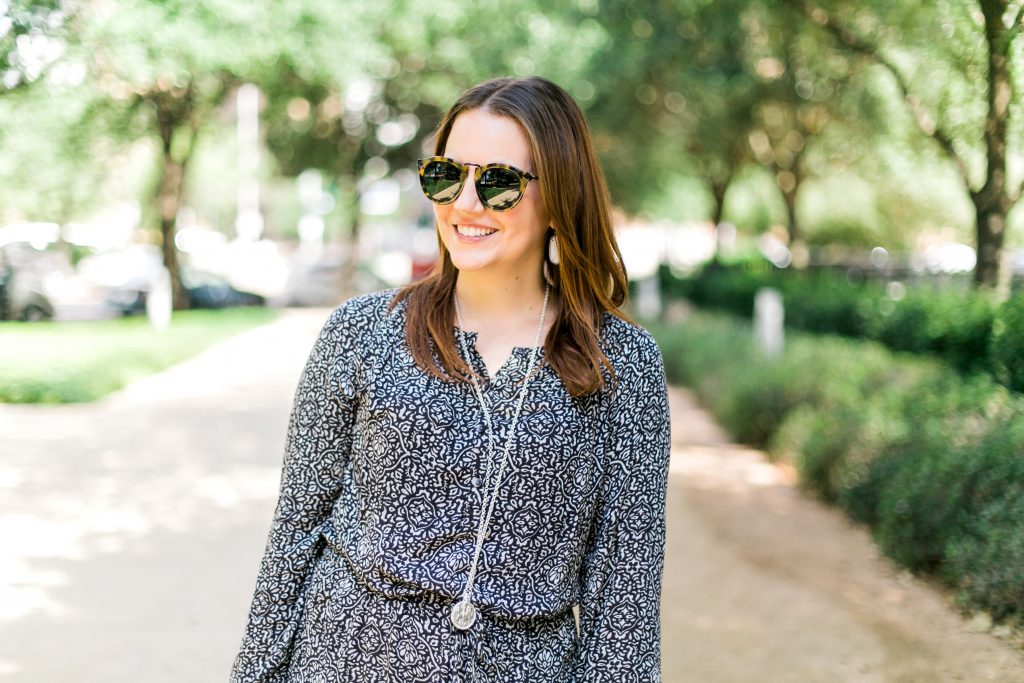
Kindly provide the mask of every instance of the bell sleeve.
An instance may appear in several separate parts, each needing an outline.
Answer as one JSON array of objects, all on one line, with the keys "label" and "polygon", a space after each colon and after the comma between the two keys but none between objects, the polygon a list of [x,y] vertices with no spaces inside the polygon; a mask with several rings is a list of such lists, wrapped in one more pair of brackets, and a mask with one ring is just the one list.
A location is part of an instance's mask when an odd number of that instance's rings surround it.
[{"label": "bell sleeve", "polygon": [[319,549],[320,529],[328,517],[339,494],[342,471],[350,454],[355,411],[354,368],[358,363],[351,310],[355,305],[353,300],[336,309],[323,326],[308,358],[298,383],[288,423],[279,497],[258,575],[242,643],[232,668],[231,683],[275,683],[286,681],[292,641],[303,606],[306,584]]},{"label": "bell sleeve", "polygon": [[663,361],[658,347],[648,333],[642,332],[636,345],[626,355],[626,362],[616,369],[618,385],[610,409],[605,470],[591,532],[580,572],[580,638],[575,664],[577,680],[589,683],[660,682],[660,598],[665,546],[665,503],[670,447],[670,421]]}]

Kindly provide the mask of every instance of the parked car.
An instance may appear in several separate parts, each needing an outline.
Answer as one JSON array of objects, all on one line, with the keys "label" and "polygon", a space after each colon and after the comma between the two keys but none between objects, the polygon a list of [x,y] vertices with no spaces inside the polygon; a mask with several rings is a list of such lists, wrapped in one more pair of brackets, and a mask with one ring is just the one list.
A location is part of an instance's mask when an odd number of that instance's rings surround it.
[{"label": "parked car", "polygon": [[26,243],[9,243],[0,247],[0,320],[40,321],[52,319],[54,312],[52,303],[44,292],[43,280],[46,270],[41,254]]},{"label": "parked car", "polygon": [[267,302],[262,295],[240,290],[231,285],[225,278],[209,272],[194,270],[186,267],[181,271],[182,283],[188,294],[191,308],[220,308],[240,306],[264,306]]},{"label": "parked car", "polygon": [[[221,276],[210,272],[197,270],[187,266],[183,266],[180,273],[183,286],[188,298],[189,308],[198,309],[210,309],[240,306],[263,306],[266,302],[262,295],[237,289]],[[153,279],[149,273],[135,275],[122,285],[110,289],[107,298],[107,304],[120,311],[122,315],[145,314],[147,298]]]},{"label": "parked car", "polygon": [[344,300],[344,288],[345,266],[339,261],[324,261],[310,263],[300,263],[293,267],[285,289],[284,306],[304,306],[321,307],[334,306]]}]

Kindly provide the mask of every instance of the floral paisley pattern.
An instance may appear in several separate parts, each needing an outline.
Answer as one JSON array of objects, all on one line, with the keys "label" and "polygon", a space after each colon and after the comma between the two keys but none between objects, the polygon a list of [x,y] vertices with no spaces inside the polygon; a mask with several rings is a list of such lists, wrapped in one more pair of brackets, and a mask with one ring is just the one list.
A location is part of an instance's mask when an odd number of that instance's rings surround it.
[{"label": "floral paisley pattern", "polygon": [[[465,586],[486,486],[486,427],[471,384],[440,381],[417,368],[404,341],[405,301],[388,311],[395,289],[350,299],[331,314],[315,343],[298,384],[288,428],[279,499],[259,573],[243,641],[232,671],[233,682],[387,683],[428,682],[647,683],[660,680],[659,609],[664,550],[665,493],[670,439],[667,395],[661,354],[648,332],[605,313],[601,335],[602,347],[614,366],[617,386],[589,396],[571,398],[540,350],[488,535],[484,543],[473,598],[479,610],[478,622],[466,633],[452,628],[447,614]],[[475,333],[466,332],[471,364],[481,376],[498,444],[504,445],[531,349],[518,346],[492,379],[475,347]]]}]

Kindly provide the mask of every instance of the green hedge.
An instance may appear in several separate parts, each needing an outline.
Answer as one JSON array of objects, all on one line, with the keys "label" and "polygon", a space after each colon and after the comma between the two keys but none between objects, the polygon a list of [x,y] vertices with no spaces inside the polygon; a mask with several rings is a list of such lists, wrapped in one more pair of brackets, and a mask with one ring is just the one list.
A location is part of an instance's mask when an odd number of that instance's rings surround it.
[{"label": "green hedge", "polygon": [[1011,388],[1017,391],[1024,391],[1024,293],[1018,293],[1011,297],[999,307],[993,327],[991,350],[992,365],[998,379]]},{"label": "green hedge", "polygon": [[766,358],[753,347],[749,321],[698,312],[680,326],[650,326],[661,344],[670,380],[693,386],[700,399],[739,440],[767,449],[770,458],[792,462],[805,489],[842,508],[854,519],[870,525],[876,540],[884,552],[913,571],[934,574],[954,587],[964,607],[988,610],[996,620],[1017,619],[1024,625],[1024,400],[983,373],[961,374],[936,359],[894,352],[877,343],[834,336],[787,333],[785,352],[777,359]]},{"label": "green hedge", "polygon": [[876,340],[895,350],[935,354],[962,371],[984,370],[991,373],[1007,386],[1019,391],[1024,390],[1024,293],[1017,293],[998,308],[987,291],[943,289],[924,286],[911,288],[898,300],[891,298],[881,284],[829,271],[806,272],[778,269],[765,262],[755,261],[736,265],[711,264],[691,278],[676,278],[664,267],[661,277],[664,290],[668,295],[684,296],[700,306],[746,316],[752,315],[755,294],[761,287],[773,287],[784,295],[786,327],[810,331]]}]

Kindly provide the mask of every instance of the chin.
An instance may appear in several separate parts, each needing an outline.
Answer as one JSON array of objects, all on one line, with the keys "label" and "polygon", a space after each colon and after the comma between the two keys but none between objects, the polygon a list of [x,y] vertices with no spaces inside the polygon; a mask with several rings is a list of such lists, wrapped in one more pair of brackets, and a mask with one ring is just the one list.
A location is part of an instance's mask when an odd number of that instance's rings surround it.
[{"label": "chin", "polygon": [[457,255],[449,252],[453,266],[460,271],[471,272],[485,270],[490,263],[490,259],[484,260],[484,259],[462,256]]},{"label": "chin", "polygon": [[446,248],[453,265],[460,271],[464,270],[468,272],[481,270],[492,264],[495,260],[494,253],[489,250],[485,250],[468,248],[464,245],[456,244],[450,246],[446,244]]}]

